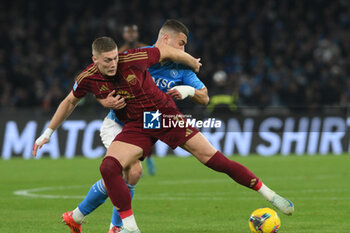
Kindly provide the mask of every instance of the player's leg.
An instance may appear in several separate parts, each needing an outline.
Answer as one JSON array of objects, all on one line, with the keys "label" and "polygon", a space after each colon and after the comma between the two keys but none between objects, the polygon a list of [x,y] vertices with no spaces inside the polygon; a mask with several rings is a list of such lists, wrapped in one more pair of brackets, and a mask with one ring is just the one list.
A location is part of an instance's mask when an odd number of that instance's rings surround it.
[{"label": "player's leg", "polygon": [[102,179],[100,179],[91,187],[88,193],[84,199],[73,212],[73,217],[76,222],[80,224],[81,224],[86,215],[90,214],[92,212],[99,206],[105,202],[105,201],[108,197],[107,192],[104,186],[103,185]]},{"label": "player's leg", "polygon": [[[135,186],[142,175],[142,165],[140,161],[136,161],[133,165],[130,166],[130,168],[124,171],[124,178],[127,182],[127,184],[131,197],[132,200],[134,195],[135,190]],[[117,229],[122,227],[123,226],[121,218],[118,211],[114,208],[113,209],[113,214],[111,220],[110,228],[110,232],[113,232],[113,229]]]},{"label": "player's leg", "polygon": [[62,215],[63,220],[66,224],[70,228],[72,232],[81,232],[81,224],[82,224],[85,217],[92,212],[99,206],[105,202],[105,201],[108,197],[107,192],[103,185],[102,180],[101,178],[100,180],[95,183],[90,189],[88,193],[82,202],[72,211],[67,212]]},{"label": "player's leg", "polygon": [[[107,116],[104,120],[102,125],[101,128],[100,133],[101,139],[105,147],[108,149],[109,146],[113,141],[117,134],[119,134],[122,130],[123,126],[120,124],[111,119]],[[136,165],[127,170],[124,170],[123,175],[124,178],[127,184],[131,197],[133,197],[135,190],[135,186],[140,178],[142,174],[142,167],[140,162],[138,160],[137,165]],[[118,212],[114,207],[112,212],[113,212],[110,225],[110,232],[113,232],[113,229],[118,229],[122,227],[122,221]]]},{"label": "player's leg", "polygon": [[[92,185],[89,191],[82,202],[72,211],[67,212],[62,215],[63,221],[70,227],[72,231],[80,228],[81,231],[81,226],[80,226],[83,222],[84,218],[92,212],[98,207],[105,202],[108,197],[107,192],[103,184],[102,179],[99,179],[96,183]],[[107,149],[112,142],[118,133],[119,134],[122,130],[123,126],[110,119],[106,117],[103,122],[100,131],[101,140],[106,148]]]},{"label": "player's leg", "polygon": [[73,233],[74,232],[81,232],[81,224],[82,224],[85,217],[86,216],[92,212],[99,206],[105,202],[105,201],[108,197],[107,192],[103,185],[102,180],[101,178],[100,180],[95,183],[90,189],[88,193],[82,202],[72,211],[67,212],[62,215],[63,221],[69,226]]},{"label": "player's leg", "polygon": [[128,184],[132,185],[130,186],[135,186],[138,182],[139,180],[142,176],[143,170],[141,161],[137,160],[136,162],[132,164],[128,170],[124,172],[124,177]]},{"label": "player's leg", "polygon": [[[107,192],[103,184],[102,179],[100,179],[94,184],[93,184],[88,193],[82,202],[72,211],[67,212],[62,215],[63,220],[70,228],[72,232],[79,230],[81,231],[81,225],[85,217],[92,212],[99,206],[105,202],[108,197]],[[106,117],[103,122],[100,131],[101,140],[106,148],[107,149],[112,142],[118,133],[119,134],[122,130],[123,126],[110,119]]]},{"label": "player's leg", "polygon": [[152,176],[154,176],[156,172],[156,169],[155,162],[153,158],[154,157],[148,157],[146,158],[146,162],[148,173]]},{"label": "player's leg", "polygon": [[220,152],[215,149],[201,133],[197,133],[197,134],[184,143],[181,147],[193,154],[200,162],[204,164],[208,167],[216,171],[225,173],[238,183],[242,185],[257,191],[267,200],[269,201],[276,207],[285,214],[289,215],[293,213],[294,209],[293,205],[290,201],[286,199],[281,197],[261,182],[258,177],[247,168],[241,164],[234,161],[230,160],[226,157]]},{"label": "player's leg", "polygon": [[114,141],[110,146],[107,151],[106,156],[101,164],[100,169],[101,174],[103,178],[107,191],[108,195],[112,202],[115,208],[117,208],[121,217],[123,223],[123,227],[129,231],[133,231],[138,232],[138,228],[135,220],[131,206],[131,196],[127,186],[122,176],[123,169],[128,167],[137,161],[143,154],[143,150],[141,147],[128,143],[120,141]]},{"label": "player's leg", "polygon": [[81,224],[82,224],[85,217],[87,215],[93,211],[99,206],[105,202],[105,201],[108,197],[107,192],[103,185],[102,180],[101,178],[100,180],[95,183],[90,189],[88,193],[82,202],[72,211],[67,212],[62,214],[63,222],[70,228],[72,232],[81,232]]}]

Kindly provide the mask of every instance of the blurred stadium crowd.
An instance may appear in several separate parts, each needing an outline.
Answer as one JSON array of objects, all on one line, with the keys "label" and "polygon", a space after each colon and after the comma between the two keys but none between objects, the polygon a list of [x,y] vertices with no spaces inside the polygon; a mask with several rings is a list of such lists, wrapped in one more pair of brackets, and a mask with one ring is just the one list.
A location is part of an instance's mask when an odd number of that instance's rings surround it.
[{"label": "blurred stadium crowd", "polygon": [[141,41],[147,44],[155,42],[158,30],[164,21],[169,18],[179,19],[187,25],[191,32],[186,50],[193,55],[202,58],[203,67],[199,75],[209,90],[209,95],[224,94],[235,96],[235,100],[239,106],[305,106],[309,107],[323,105],[336,106],[349,104],[350,100],[350,2],[346,0],[322,0],[314,1],[274,0],[266,1],[244,0],[201,0],[197,1],[179,0],[168,1],[150,0],[109,1],[105,0],[93,1],[34,1],[13,0],[2,2],[0,6],[0,105],[2,109],[17,107],[40,107],[45,109],[56,108],[72,87],[75,75],[84,67],[91,62],[91,42],[98,36],[107,35],[113,37],[121,46],[123,25],[132,23],[138,25]]}]

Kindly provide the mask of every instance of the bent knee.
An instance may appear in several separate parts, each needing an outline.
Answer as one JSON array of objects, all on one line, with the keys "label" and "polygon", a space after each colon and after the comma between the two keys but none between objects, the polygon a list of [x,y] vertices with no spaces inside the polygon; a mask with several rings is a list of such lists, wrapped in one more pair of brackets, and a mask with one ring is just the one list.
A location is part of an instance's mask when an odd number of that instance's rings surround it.
[{"label": "bent knee", "polygon": [[134,166],[129,170],[128,175],[127,182],[131,185],[136,185],[139,180],[141,177],[143,173],[143,170],[141,166]]},{"label": "bent knee", "polygon": [[116,173],[120,173],[121,175],[122,167],[117,159],[113,158],[114,157],[107,156],[102,162],[100,166],[100,172],[102,176],[102,177],[112,175],[110,174]]},{"label": "bent knee", "polygon": [[100,170],[101,174],[109,174],[113,169],[113,164],[111,162],[104,160],[103,160],[100,166]]}]

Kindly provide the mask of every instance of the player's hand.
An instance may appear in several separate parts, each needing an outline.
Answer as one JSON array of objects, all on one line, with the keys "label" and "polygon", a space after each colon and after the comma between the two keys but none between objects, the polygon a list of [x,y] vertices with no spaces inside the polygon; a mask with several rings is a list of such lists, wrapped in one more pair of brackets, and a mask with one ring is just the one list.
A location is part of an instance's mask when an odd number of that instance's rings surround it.
[{"label": "player's hand", "polygon": [[109,108],[116,110],[120,109],[125,107],[126,105],[125,99],[121,96],[120,95],[114,96],[115,94],[115,90],[112,91],[112,92],[108,94],[108,96],[104,99],[99,99],[100,102],[104,107]]},{"label": "player's hand", "polygon": [[36,140],[33,147],[32,155],[35,157],[37,153],[37,150],[41,148],[42,148],[43,145],[49,142],[51,136],[53,132],[53,130],[49,128],[47,129],[46,129],[42,135],[37,139]]},{"label": "player's hand", "polygon": [[192,66],[192,67],[194,71],[194,72],[198,73],[199,72],[202,65],[202,63],[200,63],[201,58],[196,58],[195,60],[194,58],[194,62]]},{"label": "player's hand", "polygon": [[178,100],[182,100],[188,97],[188,96],[193,97],[195,94],[195,88],[192,87],[187,85],[179,85],[167,90],[167,94],[168,94],[174,98]]},{"label": "player's hand", "polygon": [[180,92],[178,90],[174,89],[170,89],[165,93],[167,94],[178,100],[182,100],[182,96]]}]

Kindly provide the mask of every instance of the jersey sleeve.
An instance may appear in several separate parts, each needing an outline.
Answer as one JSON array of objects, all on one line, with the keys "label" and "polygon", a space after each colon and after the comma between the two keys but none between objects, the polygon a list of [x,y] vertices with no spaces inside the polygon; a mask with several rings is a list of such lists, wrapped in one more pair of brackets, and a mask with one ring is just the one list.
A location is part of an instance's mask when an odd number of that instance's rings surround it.
[{"label": "jersey sleeve", "polygon": [[120,55],[119,63],[122,64],[126,64],[134,66],[142,70],[146,70],[147,69],[151,66],[158,63],[160,58],[160,52],[158,48],[154,47],[149,47],[151,48],[145,48],[131,49],[126,51]]},{"label": "jersey sleeve", "polygon": [[89,83],[87,79],[84,79],[80,81],[76,81],[72,89],[73,95],[77,98],[82,98],[88,93],[90,88],[89,87]]},{"label": "jersey sleeve", "polygon": [[147,68],[158,63],[159,63],[160,57],[160,52],[158,48],[156,47],[152,47],[154,48],[144,48],[140,50],[146,50],[148,54],[148,66]]},{"label": "jersey sleeve", "polygon": [[198,90],[203,88],[206,86],[203,83],[197,76],[190,68],[186,68],[185,70],[184,68],[183,79],[183,84],[186,85],[193,87]]}]

